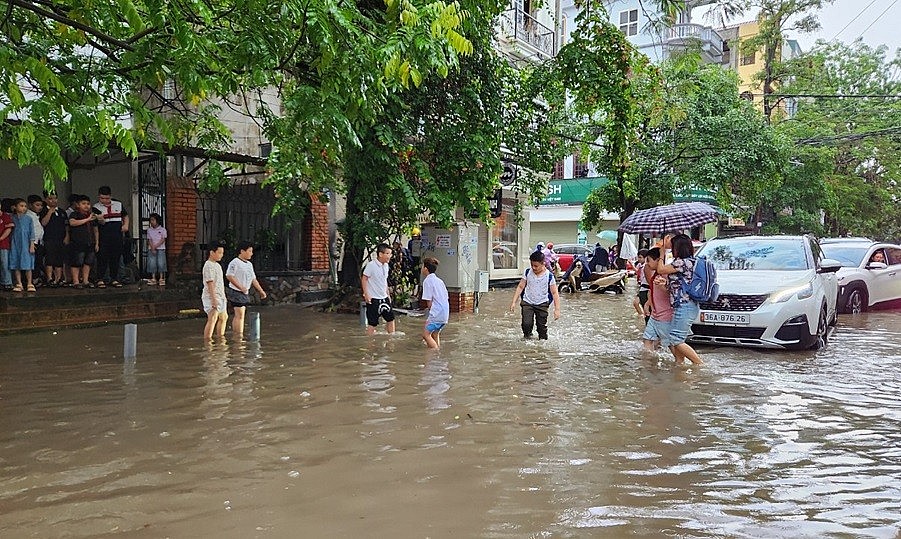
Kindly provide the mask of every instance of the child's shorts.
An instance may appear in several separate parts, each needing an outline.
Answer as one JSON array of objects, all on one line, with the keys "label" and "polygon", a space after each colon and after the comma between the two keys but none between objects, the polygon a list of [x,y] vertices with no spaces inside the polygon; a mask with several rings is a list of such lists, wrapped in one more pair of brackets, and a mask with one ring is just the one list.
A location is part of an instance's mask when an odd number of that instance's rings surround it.
[{"label": "child's shorts", "polygon": [[251,303],[249,294],[246,294],[227,285],[225,288],[227,300],[232,303],[234,307],[245,307]]},{"label": "child's shorts", "polygon": [[53,267],[62,267],[66,261],[66,247],[62,240],[47,240],[45,243],[45,265]]},{"label": "child's shorts", "polygon": [[70,249],[70,266],[72,267],[79,268],[86,265],[89,266],[94,266],[96,262],[96,257],[93,245],[84,245],[73,243],[69,245]]},{"label": "child's shorts", "polygon": [[649,341],[660,341],[661,346],[669,346],[668,339],[671,328],[671,322],[667,322],[656,320],[653,317],[648,319],[642,338]]},{"label": "child's shorts", "polygon": [[380,316],[387,322],[391,322],[394,321],[395,317],[389,298],[375,299],[373,298],[366,306],[366,315],[368,325],[374,327],[378,325]]},{"label": "child's shorts", "polygon": [[430,333],[440,332],[442,328],[446,325],[446,323],[434,322],[428,322],[425,327],[426,331]]},{"label": "child's shorts", "polygon": [[[205,313],[209,315],[213,309],[212,304],[210,300],[206,298],[202,298],[203,309]],[[226,313],[227,301],[221,300],[224,298],[219,298],[218,305],[217,305],[219,313],[222,314]]]}]

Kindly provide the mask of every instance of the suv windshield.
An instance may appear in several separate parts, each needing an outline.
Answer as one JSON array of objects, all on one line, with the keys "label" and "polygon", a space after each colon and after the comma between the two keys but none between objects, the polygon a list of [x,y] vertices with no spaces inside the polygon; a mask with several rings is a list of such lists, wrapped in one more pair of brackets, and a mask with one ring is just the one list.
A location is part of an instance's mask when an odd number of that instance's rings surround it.
[{"label": "suv windshield", "polygon": [[705,245],[698,254],[706,257],[715,264],[718,270],[803,270],[808,269],[808,262],[804,247],[803,240],[753,239],[736,238],[733,239],[712,240]]},{"label": "suv windshield", "polygon": [[839,243],[825,243],[820,245],[826,257],[839,261],[843,267],[856,267],[860,265],[869,248],[867,245],[843,245]]}]

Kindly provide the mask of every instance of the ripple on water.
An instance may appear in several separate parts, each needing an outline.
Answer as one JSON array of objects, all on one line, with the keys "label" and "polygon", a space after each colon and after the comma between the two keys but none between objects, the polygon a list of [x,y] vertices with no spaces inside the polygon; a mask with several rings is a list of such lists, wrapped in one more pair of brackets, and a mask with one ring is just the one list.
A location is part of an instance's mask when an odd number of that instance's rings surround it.
[{"label": "ripple on water", "polygon": [[0,461],[7,473],[0,480],[0,536],[27,529],[36,536],[97,536],[115,529],[159,536],[284,536],[302,528],[308,536],[406,536],[412,528],[436,535],[495,537],[649,536],[783,538],[840,536],[896,538],[901,521],[901,338],[901,317],[889,312],[839,318],[839,328],[827,349],[815,352],[771,352],[720,347],[699,349],[707,364],[701,368],[675,368],[666,353],[643,355],[640,350],[641,319],[631,311],[631,295],[574,295],[563,298],[563,318],[551,323],[548,341],[522,340],[518,315],[505,315],[512,289],[484,295],[478,315],[455,315],[443,333],[441,351],[424,350],[417,336],[422,320],[399,319],[404,336],[367,338],[354,317],[316,313],[291,306],[264,309],[262,342],[200,346],[198,319],[142,326],[138,360],[123,365],[108,328],[64,332],[45,339],[11,337],[8,349],[29,348],[29,362],[0,362],[5,429],[0,429]]}]

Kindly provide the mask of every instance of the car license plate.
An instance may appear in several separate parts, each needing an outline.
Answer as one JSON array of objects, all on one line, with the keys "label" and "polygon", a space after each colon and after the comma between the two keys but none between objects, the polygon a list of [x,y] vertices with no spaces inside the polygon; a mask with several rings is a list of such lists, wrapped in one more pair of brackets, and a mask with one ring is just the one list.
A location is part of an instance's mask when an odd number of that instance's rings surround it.
[{"label": "car license plate", "polygon": [[702,311],[700,317],[701,322],[715,324],[748,325],[750,324],[750,315],[746,314]]}]

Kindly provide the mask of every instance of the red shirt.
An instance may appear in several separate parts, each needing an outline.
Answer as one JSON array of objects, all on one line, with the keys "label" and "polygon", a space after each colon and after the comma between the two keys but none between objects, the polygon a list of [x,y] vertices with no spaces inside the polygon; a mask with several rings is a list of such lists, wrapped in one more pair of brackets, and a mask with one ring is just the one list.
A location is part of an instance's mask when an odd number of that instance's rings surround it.
[{"label": "red shirt", "polygon": [[11,217],[8,213],[0,211],[0,237],[4,234],[7,229],[10,231],[5,239],[0,240],[0,249],[5,250],[10,250],[11,246],[12,230],[15,226]]}]

